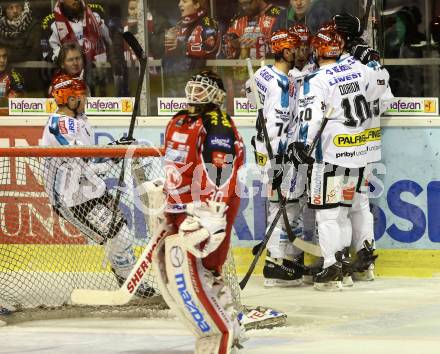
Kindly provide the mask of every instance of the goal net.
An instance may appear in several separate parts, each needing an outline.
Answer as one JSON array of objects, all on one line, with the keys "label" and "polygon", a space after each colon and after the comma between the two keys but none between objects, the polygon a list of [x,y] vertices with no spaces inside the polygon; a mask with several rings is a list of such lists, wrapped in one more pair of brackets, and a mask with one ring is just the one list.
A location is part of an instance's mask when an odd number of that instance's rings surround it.
[{"label": "goal net", "polygon": [[[63,317],[70,312],[74,316],[81,316],[81,307],[71,305],[70,297],[72,290],[78,288],[113,290],[120,287],[121,275],[127,265],[127,257],[138,257],[150,239],[153,230],[149,230],[147,217],[142,210],[142,200],[137,187],[146,181],[164,177],[161,158],[162,149],[139,146],[133,147],[109,146],[103,147],[31,147],[0,149],[0,303],[10,304],[26,313],[43,310],[45,319],[50,311],[59,310],[56,317]],[[163,305],[151,268],[144,278],[145,288],[151,287],[151,293],[141,303],[145,311],[134,310],[135,316],[144,316],[146,311],[156,306],[161,310]],[[226,280],[232,290],[235,306],[241,308],[240,292],[232,256],[230,254],[224,270]],[[84,315],[90,315],[92,310],[86,309]],[[124,308],[124,316],[128,313]],[[104,312],[100,309],[99,316]]]}]

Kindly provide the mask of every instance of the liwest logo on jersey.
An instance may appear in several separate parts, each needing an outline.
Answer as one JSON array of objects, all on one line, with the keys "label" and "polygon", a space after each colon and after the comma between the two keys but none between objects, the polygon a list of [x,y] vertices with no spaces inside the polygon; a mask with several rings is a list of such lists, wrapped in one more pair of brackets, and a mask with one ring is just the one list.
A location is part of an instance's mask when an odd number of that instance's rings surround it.
[{"label": "liwest logo on jersey", "polygon": [[209,325],[205,320],[202,313],[194,302],[190,294],[187,290],[184,274],[180,273],[175,275],[176,284],[178,288],[179,293],[188,311],[191,315],[199,328],[203,333],[207,332],[211,329]]},{"label": "liwest logo on jersey", "polygon": [[372,141],[377,141],[381,139],[381,128],[372,128],[356,134],[344,134],[336,135],[333,140],[334,145],[340,147],[345,147],[360,146]]}]

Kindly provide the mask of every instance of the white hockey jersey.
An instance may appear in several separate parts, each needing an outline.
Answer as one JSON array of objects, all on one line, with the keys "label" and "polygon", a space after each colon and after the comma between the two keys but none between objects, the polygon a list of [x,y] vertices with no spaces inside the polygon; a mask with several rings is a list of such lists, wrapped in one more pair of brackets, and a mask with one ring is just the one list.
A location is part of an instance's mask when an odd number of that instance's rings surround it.
[{"label": "white hockey jersey", "polygon": [[42,145],[47,146],[70,145],[94,145],[93,136],[93,132],[86,116],[84,114],[74,118],[58,114],[52,114],[49,118],[44,129],[42,141]]},{"label": "white hockey jersey", "polygon": [[[48,193],[50,202],[59,208],[67,208],[81,204],[89,200],[102,196],[106,189],[105,183],[99,175],[104,173],[111,169],[113,162],[109,160],[97,163],[89,159],[84,159],[79,157],[65,158],[57,158],[45,158],[44,165],[44,179],[46,192]],[[74,118],[58,114],[50,116],[44,130],[41,145],[48,146],[89,145],[94,145],[92,130],[85,115]]]},{"label": "white hockey jersey", "polygon": [[301,122],[301,127],[298,140],[310,145],[318,132],[324,116],[328,109],[333,109],[315,152],[316,161],[323,161],[336,165],[350,168],[363,167],[369,162],[369,143],[380,139],[380,127],[371,127],[373,114],[369,103],[381,97],[388,90],[389,73],[376,62],[370,62],[367,66],[350,56],[346,56],[333,63],[321,66],[319,70],[309,75],[305,78],[303,87],[300,91],[299,106],[299,115]]},{"label": "white hockey jersey", "polygon": [[[267,65],[257,70],[254,76],[260,102],[263,108],[263,114],[266,121],[266,126],[274,156],[283,156],[287,148],[287,144],[290,134],[293,134],[292,126],[296,110],[297,88],[294,81],[289,79],[289,77],[272,65]],[[258,164],[264,168],[268,158],[262,130],[257,127],[257,135],[255,141],[257,156],[259,153]],[[250,80],[246,84],[246,90],[249,100],[255,104],[255,98],[250,89]]]}]

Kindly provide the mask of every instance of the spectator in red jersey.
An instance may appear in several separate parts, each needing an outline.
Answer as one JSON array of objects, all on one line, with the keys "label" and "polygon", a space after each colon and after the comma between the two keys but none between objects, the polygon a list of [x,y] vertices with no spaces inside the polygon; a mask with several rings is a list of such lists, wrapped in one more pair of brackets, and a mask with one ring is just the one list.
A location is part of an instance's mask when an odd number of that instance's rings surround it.
[{"label": "spectator in red jersey", "polygon": [[52,77],[51,84],[49,88],[48,93],[49,97],[52,97],[52,90],[53,84],[57,79],[59,77],[63,75],[67,75],[73,78],[77,78],[83,80],[84,68],[83,52],[81,48],[78,43],[67,43],[62,45],[57,58],[57,63],[59,68]]},{"label": "spectator in red jersey", "polygon": [[229,59],[244,58],[263,59],[270,51],[270,37],[273,31],[273,27],[277,19],[281,12],[281,8],[267,3],[263,0],[238,0],[243,15],[235,19],[223,38],[223,52],[225,57]]},{"label": "spectator in red jersey", "polygon": [[24,84],[22,76],[18,72],[13,69],[9,68],[8,63],[8,49],[4,46],[0,44],[0,106],[5,108],[8,104],[7,100],[8,98],[19,97],[23,94],[24,88]]},{"label": "spectator in red jersey", "polygon": [[97,88],[101,89],[100,95],[106,96],[107,79],[106,74],[105,63],[109,61],[107,55],[107,51],[111,46],[111,41],[108,28],[104,20],[104,10],[102,6],[98,4],[86,2],[83,0],[58,0],[55,5],[54,11],[43,19],[42,24],[44,30],[49,38],[44,46],[43,51],[47,59],[55,61],[59,54],[60,49],[62,45],[70,42],[77,43],[83,48],[85,63],[85,78],[93,96],[97,94]]},{"label": "spectator in red jersey", "polygon": [[221,39],[219,34],[217,22],[207,15],[207,0],[180,0],[178,6],[181,14],[181,18],[175,26],[168,29],[165,35],[164,45],[165,47],[165,55],[163,59],[164,70],[166,75],[166,87],[168,94],[182,96],[184,94],[183,90],[184,84],[192,74],[205,67],[206,59],[215,59],[219,51]]}]

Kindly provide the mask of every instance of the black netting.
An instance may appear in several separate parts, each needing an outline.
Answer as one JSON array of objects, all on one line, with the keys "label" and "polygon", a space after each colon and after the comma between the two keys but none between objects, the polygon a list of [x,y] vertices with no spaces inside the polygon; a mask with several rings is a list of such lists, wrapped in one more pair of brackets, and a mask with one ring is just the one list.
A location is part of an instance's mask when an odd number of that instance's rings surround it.
[{"label": "black netting", "polygon": [[[68,157],[70,158],[0,157],[0,303],[4,302],[24,308],[34,308],[40,306],[59,306],[70,303],[70,294],[74,288],[107,289],[116,289],[128,274],[133,263],[149,240],[151,233],[148,227],[148,218],[143,211],[143,200],[136,187],[145,181],[163,177],[162,161],[160,157],[127,158],[123,159]],[[240,306],[240,293],[231,255],[225,267],[226,281],[230,284],[236,306]],[[144,285],[157,290],[157,285],[150,268]],[[124,179],[120,178],[123,169]]]}]

